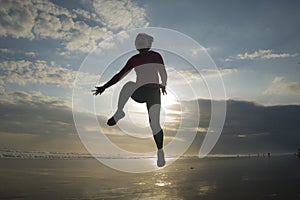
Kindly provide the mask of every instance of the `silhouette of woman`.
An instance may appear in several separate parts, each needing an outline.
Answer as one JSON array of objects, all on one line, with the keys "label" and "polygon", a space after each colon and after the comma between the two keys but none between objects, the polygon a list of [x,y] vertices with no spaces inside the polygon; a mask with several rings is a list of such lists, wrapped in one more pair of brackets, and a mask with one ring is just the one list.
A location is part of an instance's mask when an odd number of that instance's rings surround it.
[{"label": "silhouette of woman", "polygon": [[[105,90],[116,83],[126,75],[130,70],[134,69],[136,73],[136,82],[127,82],[122,88],[119,95],[117,112],[108,120],[107,124],[111,126],[115,125],[119,120],[125,116],[125,114],[123,110],[126,103],[130,97],[135,101],[139,103],[146,103],[149,119],[150,126],[152,131],[157,148],[157,166],[161,167],[165,165],[165,161],[163,147],[163,131],[160,125],[160,118],[161,98],[160,89],[164,95],[167,94],[166,89],[167,75],[163,60],[160,54],[157,52],[150,50],[153,41],[153,37],[144,33],[139,33],[135,40],[135,47],[140,52],[129,59],[124,67],[105,84],[100,87],[95,87],[96,89],[92,91],[94,95],[102,94]],[[159,75],[162,83],[159,83]]]}]

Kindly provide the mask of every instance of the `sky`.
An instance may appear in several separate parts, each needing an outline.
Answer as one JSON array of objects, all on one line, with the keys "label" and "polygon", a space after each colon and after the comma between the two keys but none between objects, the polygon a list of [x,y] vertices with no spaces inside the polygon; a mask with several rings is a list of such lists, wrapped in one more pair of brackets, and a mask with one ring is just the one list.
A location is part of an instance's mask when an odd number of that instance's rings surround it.
[{"label": "sky", "polygon": [[[0,116],[1,120],[0,133],[0,148],[33,151],[85,152],[86,150],[79,139],[72,116],[72,95],[75,78],[79,75],[89,80],[91,85],[96,85],[100,78],[98,74],[79,71],[86,58],[101,42],[115,35],[135,28],[156,27],[171,29],[183,33],[203,46],[213,60],[224,83],[227,103],[227,115],[223,133],[213,152],[218,153],[249,153],[259,151],[270,151],[281,152],[292,151],[300,146],[294,141],[300,141],[298,121],[300,98],[300,34],[298,1],[188,1],[133,1],[129,0],[119,1],[88,1],[84,0],[72,1],[8,1],[0,0]],[[140,119],[137,132],[147,131],[147,140],[130,141],[131,120],[126,120],[120,126],[129,131],[124,135],[119,127],[109,129],[105,124],[116,102],[109,102],[109,98],[116,96],[122,83],[109,90],[95,102],[100,125],[105,133],[119,146],[133,151],[142,145],[141,151],[153,150],[154,146],[147,124],[145,109],[142,105],[128,105],[129,117]],[[162,52],[166,59],[169,72],[170,88],[168,97],[164,97],[162,105],[166,106],[164,124],[166,131],[166,142],[171,141],[178,127],[178,118],[181,110],[177,107],[176,96],[180,95],[180,87],[175,80],[179,75],[190,80],[193,87],[200,86],[201,78],[186,70],[177,69],[177,74],[172,73],[171,68],[176,69],[178,62],[177,58]],[[195,99],[184,99],[191,102],[199,101],[203,120],[199,122],[199,130],[190,151],[195,153],[199,148],[208,125],[209,113],[208,95],[204,92]],[[105,82],[124,65],[126,61],[134,52],[121,56],[100,80]],[[209,81],[213,81],[217,78],[215,71],[202,71],[204,77]],[[74,111],[84,115],[85,108]],[[102,67],[103,61],[99,60],[94,63]],[[89,127],[92,131],[97,132],[97,127]],[[86,91],[81,94],[86,95],[91,95],[90,91]],[[111,47],[107,45],[105,51]],[[194,118],[193,113],[189,117]]]}]

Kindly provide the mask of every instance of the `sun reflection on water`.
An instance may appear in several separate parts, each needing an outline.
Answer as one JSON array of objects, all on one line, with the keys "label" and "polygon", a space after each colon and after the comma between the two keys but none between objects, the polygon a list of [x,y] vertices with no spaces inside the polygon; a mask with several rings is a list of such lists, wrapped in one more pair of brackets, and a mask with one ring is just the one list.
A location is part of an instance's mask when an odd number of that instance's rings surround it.
[{"label": "sun reflection on water", "polygon": [[155,181],[154,185],[159,187],[163,187],[171,185],[171,183],[170,179],[167,174],[162,172],[157,172],[159,173],[156,173],[154,177],[155,179]]},{"label": "sun reflection on water", "polygon": [[157,186],[162,187],[169,185],[171,185],[171,182],[158,182],[154,184]]}]

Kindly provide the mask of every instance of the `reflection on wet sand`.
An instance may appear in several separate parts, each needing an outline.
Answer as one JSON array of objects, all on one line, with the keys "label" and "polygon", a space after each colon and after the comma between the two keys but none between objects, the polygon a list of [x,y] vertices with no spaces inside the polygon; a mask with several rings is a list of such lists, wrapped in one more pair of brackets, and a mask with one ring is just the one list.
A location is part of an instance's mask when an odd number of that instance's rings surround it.
[{"label": "reflection on wet sand", "polygon": [[[12,159],[0,159],[0,178],[1,182],[0,193],[0,199],[14,199],[18,198],[33,199],[122,199],[204,199],[241,199],[245,200],[260,199],[297,199],[300,195],[299,188],[300,176],[299,170],[300,164],[300,160],[295,155],[291,156],[279,157],[274,156],[270,159],[261,158],[251,159],[247,157],[243,158],[208,158],[204,159],[192,158],[186,158],[177,160],[173,164],[156,171],[145,173],[126,173],[113,170],[93,159],[63,160],[50,160],[44,159],[38,160],[22,159],[24,160]],[[155,164],[153,160],[149,159],[149,162]],[[141,166],[131,166],[134,167],[143,167]]]}]

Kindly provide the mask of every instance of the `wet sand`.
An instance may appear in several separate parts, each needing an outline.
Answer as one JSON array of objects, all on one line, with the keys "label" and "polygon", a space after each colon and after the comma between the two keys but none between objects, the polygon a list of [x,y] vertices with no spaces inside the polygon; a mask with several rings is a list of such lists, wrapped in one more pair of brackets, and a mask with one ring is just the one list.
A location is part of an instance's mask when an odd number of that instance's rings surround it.
[{"label": "wet sand", "polygon": [[275,156],[270,158],[265,157],[255,158],[207,158],[203,159],[193,158],[180,159],[169,166],[154,172],[135,174],[121,172],[108,168],[94,159],[55,160],[43,159],[0,159],[0,199],[166,199],[241,199],[245,200],[249,199],[300,199],[300,192],[299,188],[300,178],[300,159],[295,156]]}]

